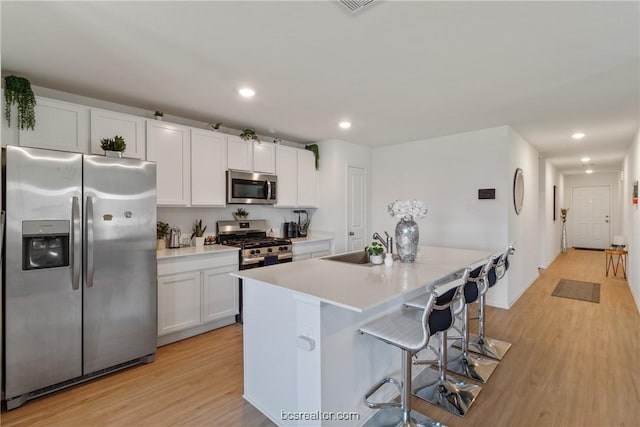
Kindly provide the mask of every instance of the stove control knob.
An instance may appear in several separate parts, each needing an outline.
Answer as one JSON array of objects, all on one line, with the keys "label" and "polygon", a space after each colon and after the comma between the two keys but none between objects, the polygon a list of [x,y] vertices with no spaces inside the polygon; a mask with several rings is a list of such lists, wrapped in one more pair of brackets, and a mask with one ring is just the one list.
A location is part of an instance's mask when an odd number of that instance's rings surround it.
[{"label": "stove control knob", "polygon": [[268,248],[267,251],[268,252],[272,252],[272,248]]},{"label": "stove control knob", "polygon": [[260,249],[256,249],[255,252],[256,254],[260,254],[261,252],[261,250]]},{"label": "stove control knob", "polygon": [[250,250],[250,252],[249,253],[253,255],[254,253],[255,255],[255,251],[254,250]]}]

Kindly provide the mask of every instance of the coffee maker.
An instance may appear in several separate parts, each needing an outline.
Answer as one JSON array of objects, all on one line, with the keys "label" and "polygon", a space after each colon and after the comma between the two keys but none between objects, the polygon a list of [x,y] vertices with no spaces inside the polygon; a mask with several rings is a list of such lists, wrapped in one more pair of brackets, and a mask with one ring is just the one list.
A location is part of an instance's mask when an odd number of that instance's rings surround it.
[{"label": "coffee maker", "polygon": [[[293,210],[294,214],[298,214],[297,230],[298,237],[306,237],[307,235],[309,224],[310,222],[308,212],[305,210]],[[303,218],[300,216],[303,215]]]},{"label": "coffee maker", "polygon": [[292,221],[293,222],[284,222],[283,225],[283,236],[287,238],[294,238],[298,237],[298,225],[296,222]]}]

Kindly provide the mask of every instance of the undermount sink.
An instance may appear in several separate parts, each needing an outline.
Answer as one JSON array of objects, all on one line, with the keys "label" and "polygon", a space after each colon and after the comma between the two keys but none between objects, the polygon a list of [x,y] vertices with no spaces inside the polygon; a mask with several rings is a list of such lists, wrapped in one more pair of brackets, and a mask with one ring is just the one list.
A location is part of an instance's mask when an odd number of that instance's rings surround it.
[{"label": "undermount sink", "polygon": [[374,265],[369,262],[369,257],[367,253],[363,251],[359,251],[357,252],[353,252],[336,255],[323,258],[323,259],[332,261],[336,261],[354,264],[367,265]]},{"label": "undermount sink", "polygon": [[[366,266],[371,266],[376,265],[369,261],[369,255],[364,251],[358,251],[356,252],[352,252],[335,255],[322,258],[322,259],[326,260],[342,262]],[[400,260],[397,255],[393,254],[394,261]]]}]

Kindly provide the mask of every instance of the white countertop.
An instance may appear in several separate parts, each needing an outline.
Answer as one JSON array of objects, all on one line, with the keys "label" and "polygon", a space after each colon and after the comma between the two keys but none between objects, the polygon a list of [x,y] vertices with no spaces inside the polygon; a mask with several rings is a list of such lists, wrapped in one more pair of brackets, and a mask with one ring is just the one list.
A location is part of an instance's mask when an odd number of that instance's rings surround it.
[{"label": "white countertop", "polygon": [[237,252],[240,248],[216,244],[215,244],[213,245],[207,245],[200,247],[191,246],[172,249],[157,250],[157,259],[173,258],[198,255],[213,254],[233,251]]},{"label": "white countertop", "polygon": [[293,244],[300,244],[308,242],[325,241],[334,240],[334,236],[330,234],[319,233],[311,233],[306,237],[292,238],[291,240]]},{"label": "white countertop", "polygon": [[383,265],[372,266],[352,264],[318,258],[291,263],[285,263],[257,269],[244,270],[231,274],[238,277],[253,280],[287,289],[306,296],[316,298],[323,302],[359,312],[370,309],[402,295],[416,290],[473,264],[488,258],[492,252],[475,250],[421,246],[418,257],[414,263],[401,263],[397,260],[390,268]]}]

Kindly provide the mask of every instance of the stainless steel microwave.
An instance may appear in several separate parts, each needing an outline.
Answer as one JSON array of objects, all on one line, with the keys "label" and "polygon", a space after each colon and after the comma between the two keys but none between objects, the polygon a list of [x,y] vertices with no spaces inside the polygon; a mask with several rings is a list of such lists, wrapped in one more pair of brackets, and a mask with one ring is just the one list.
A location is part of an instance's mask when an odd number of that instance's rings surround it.
[{"label": "stainless steel microwave", "polygon": [[277,201],[277,176],[268,174],[250,173],[230,170],[226,172],[227,182],[227,203],[232,204],[275,204]]}]

